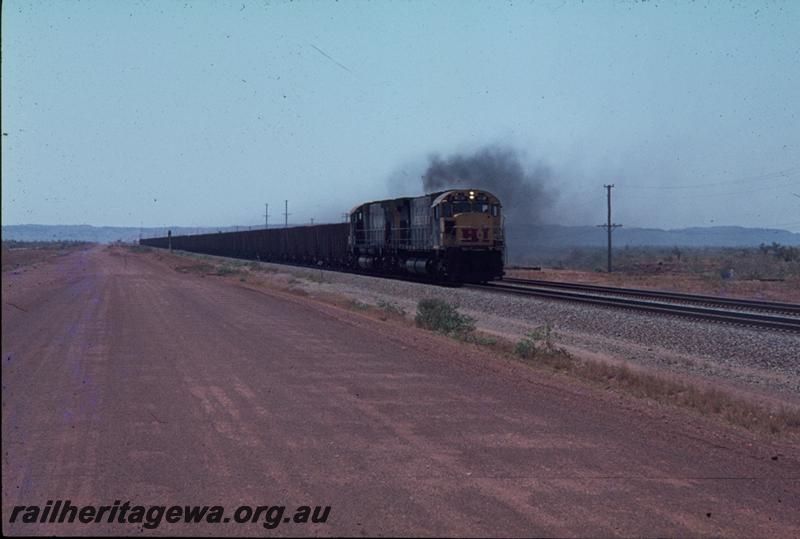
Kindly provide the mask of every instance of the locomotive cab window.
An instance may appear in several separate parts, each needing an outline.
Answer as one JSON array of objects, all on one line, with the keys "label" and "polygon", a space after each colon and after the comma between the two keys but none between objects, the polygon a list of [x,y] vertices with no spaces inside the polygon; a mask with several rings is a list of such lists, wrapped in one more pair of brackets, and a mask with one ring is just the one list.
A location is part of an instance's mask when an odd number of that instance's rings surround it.
[{"label": "locomotive cab window", "polygon": [[471,203],[464,201],[453,202],[453,213],[467,213],[471,212]]}]

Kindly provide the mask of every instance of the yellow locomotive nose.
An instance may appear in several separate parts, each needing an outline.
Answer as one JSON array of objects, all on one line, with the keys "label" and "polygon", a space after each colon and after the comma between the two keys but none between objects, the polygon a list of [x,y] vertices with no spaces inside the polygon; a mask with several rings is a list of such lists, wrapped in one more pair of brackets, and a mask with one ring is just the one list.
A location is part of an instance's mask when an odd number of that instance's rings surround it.
[{"label": "yellow locomotive nose", "polygon": [[474,246],[486,247],[492,245],[493,240],[493,229],[490,215],[485,213],[463,213],[455,216],[455,244],[465,247]]}]

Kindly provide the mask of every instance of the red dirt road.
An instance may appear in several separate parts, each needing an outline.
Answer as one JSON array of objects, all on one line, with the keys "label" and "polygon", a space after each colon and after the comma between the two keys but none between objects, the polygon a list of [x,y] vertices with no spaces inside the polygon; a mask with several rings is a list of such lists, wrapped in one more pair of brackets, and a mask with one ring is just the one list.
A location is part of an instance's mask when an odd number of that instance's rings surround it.
[{"label": "red dirt road", "polygon": [[149,534],[256,535],[523,535],[796,536],[800,531],[800,465],[796,445],[768,441],[689,415],[591,389],[499,359],[420,330],[374,321],[346,310],[281,293],[255,290],[234,280],[178,273],[154,257],[98,247],[66,256],[17,275],[3,272],[2,372],[3,532],[7,534],[140,534],[140,524],[9,524],[12,507],[68,498],[75,504],[113,505],[115,499],[140,504],[221,504],[231,513],[238,505],[331,505],[327,524],[285,524],[268,531],[260,524],[163,524]]}]

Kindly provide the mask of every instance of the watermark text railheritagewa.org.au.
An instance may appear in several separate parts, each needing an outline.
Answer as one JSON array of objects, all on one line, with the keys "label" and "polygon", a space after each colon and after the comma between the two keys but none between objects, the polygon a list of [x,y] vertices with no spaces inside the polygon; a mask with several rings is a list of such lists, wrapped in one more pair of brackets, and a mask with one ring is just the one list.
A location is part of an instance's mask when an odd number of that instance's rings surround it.
[{"label": "watermark text railheritagewa.org.au", "polygon": [[201,523],[222,524],[227,523],[250,524],[260,523],[265,529],[273,529],[282,524],[321,524],[327,522],[330,512],[330,506],[299,506],[293,511],[285,506],[275,506],[263,505],[255,506],[243,505],[230,512],[220,505],[209,506],[191,505],[134,505],[129,501],[115,500],[112,505],[73,505],[70,500],[48,500],[45,505],[14,506],[9,517],[9,523],[40,524],[67,524],[80,523],[84,524],[99,523],[137,524],[147,529],[154,529],[165,523],[169,524],[188,523]]}]

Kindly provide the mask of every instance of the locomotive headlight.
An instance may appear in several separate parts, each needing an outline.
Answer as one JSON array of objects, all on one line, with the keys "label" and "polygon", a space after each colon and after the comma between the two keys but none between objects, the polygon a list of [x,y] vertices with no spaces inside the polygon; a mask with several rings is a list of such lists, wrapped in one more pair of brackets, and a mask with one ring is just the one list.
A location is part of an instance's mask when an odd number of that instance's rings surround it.
[{"label": "locomotive headlight", "polygon": [[474,200],[475,198],[475,192],[473,191],[469,191],[469,198],[470,200]]}]

